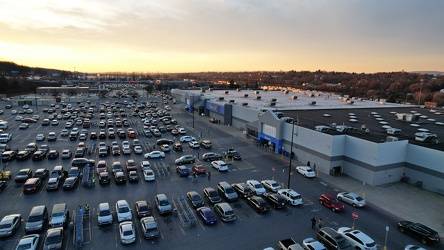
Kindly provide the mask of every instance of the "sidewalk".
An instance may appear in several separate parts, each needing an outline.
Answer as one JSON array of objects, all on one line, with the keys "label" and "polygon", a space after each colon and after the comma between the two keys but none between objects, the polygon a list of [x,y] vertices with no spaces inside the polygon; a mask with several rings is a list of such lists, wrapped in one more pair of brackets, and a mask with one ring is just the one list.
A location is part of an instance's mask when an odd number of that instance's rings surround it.
[{"label": "sidewalk", "polygon": [[[415,222],[419,222],[433,229],[439,233],[442,238],[444,235],[444,217],[441,212],[444,207],[444,196],[439,194],[435,193],[416,187],[415,185],[399,182],[378,186],[371,186],[348,176],[343,174],[332,176],[322,173],[317,177],[330,186],[336,188],[341,191],[353,192],[364,197],[367,202],[371,203],[384,210],[405,220]],[[222,130],[234,136],[244,138],[245,136],[241,130],[225,125],[214,125],[219,127],[223,126]],[[208,116],[197,118],[207,122]]]}]

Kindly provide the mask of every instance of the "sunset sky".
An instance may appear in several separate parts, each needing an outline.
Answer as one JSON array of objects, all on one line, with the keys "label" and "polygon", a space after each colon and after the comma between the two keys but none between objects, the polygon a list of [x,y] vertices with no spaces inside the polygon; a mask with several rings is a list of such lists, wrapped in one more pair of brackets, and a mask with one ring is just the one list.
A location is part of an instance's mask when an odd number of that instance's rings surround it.
[{"label": "sunset sky", "polygon": [[438,0],[145,0],[74,0],[0,0],[0,61],[11,61],[22,65],[85,72],[191,72],[214,71],[258,71],[318,70],[356,72],[410,71],[423,70],[444,71],[444,0]]}]

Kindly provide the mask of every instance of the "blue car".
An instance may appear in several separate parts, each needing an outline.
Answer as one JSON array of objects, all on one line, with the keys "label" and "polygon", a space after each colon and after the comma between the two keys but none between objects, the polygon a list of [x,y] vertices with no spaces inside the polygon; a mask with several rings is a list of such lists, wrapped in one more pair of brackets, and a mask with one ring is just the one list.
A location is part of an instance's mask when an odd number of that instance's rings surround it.
[{"label": "blue car", "polygon": [[189,172],[187,167],[183,166],[177,166],[176,168],[176,172],[178,173],[180,177],[185,177],[185,178],[189,176]]},{"label": "blue car", "polygon": [[204,223],[204,224],[209,225],[215,224],[217,221],[215,214],[209,207],[204,206],[197,209],[197,213]]}]

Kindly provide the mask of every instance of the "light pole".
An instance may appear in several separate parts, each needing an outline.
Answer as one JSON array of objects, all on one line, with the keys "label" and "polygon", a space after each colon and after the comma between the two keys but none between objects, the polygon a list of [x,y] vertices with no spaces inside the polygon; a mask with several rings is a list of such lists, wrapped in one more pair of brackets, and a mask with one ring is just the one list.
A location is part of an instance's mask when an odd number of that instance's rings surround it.
[{"label": "light pole", "polygon": [[292,165],[293,149],[294,132],[294,119],[292,122],[292,133],[291,137],[290,154],[289,168],[288,173],[288,181],[287,188],[290,189],[290,185],[291,169]]},{"label": "light pole", "polygon": [[385,239],[384,248],[382,249],[387,250],[387,239],[389,230],[389,226],[386,226],[386,232]]},{"label": "light pole", "polygon": [[422,88],[424,80],[423,79],[419,80],[421,81],[420,88],[420,92],[418,100],[418,105],[420,105],[420,103],[422,92]]}]

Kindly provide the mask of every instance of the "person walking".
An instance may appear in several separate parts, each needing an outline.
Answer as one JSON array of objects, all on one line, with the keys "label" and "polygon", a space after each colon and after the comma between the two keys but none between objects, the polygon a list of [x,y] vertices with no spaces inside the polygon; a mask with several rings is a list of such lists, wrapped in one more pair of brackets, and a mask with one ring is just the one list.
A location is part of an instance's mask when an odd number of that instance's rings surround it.
[{"label": "person walking", "polygon": [[212,179],[211,178],[211,173],[212,172],[208,171],[208,180]]},{"label": "person walking", "polygon": [[315,229],[316,223],[316,218],[314,217],[311,219],[312,229]]},{"label": "person walking", "polygon": [[95,187],[95,183],[96,181],[94,176],[92,179],[92,186]]},{"label": "person walking", "polygon": [[318,221],[318,228],[321,229],[323,225],[323,221],[321,217]]}]

